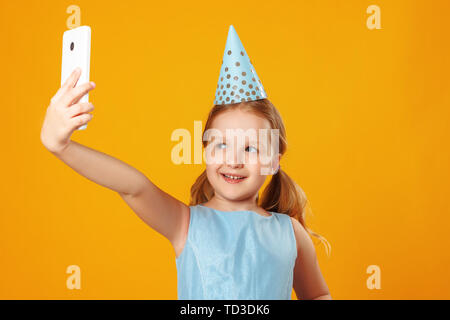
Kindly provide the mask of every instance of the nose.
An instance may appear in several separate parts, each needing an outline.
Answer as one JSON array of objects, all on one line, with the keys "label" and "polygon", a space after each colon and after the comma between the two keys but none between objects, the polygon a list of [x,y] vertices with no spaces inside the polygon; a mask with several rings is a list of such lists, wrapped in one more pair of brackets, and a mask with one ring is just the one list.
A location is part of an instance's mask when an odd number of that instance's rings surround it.
[{"label": "nose", "polygon": [[233,148],[230,148],[225,151],[226,156],[226,163],[229,167],[234,168],[239,168],[243,167],[244,163],[244,158],[242,153],[235,150],[237,148],[231,149]]},{"label": "nose", "polygon": [[243,164],[233,163],[227,163],[227,167],[234,169],[244,168],[243,167],[244,165]]}]

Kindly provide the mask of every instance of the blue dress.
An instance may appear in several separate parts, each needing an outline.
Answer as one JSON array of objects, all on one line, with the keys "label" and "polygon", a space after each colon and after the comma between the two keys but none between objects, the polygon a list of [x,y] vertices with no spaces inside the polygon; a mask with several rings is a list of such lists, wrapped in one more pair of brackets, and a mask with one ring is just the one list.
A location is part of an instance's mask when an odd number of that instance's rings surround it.
[{"label": "blue dress", "polygon": [[195,300],[207,299],[222,300],[240,299],[257,300],[291,300],[293,280],[293,271],[297,254],[296,241],[291,220],[288,215],[274,212],[270,212],[272,216],[263,216],[253,211],[221,211],[200,205],[190,206],[190,220],[186,243],[180,255],[176,258],[178,299]]}]

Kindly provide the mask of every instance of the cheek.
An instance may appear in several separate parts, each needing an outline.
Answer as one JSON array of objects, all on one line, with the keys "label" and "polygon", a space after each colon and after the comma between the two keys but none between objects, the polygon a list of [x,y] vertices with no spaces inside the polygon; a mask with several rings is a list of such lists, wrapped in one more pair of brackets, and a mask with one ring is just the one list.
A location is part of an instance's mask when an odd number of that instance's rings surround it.
[{"label": "cheek", "polygon": [[209,180],[212,181],[217,180],[218,178],[217,173],[218,175],[218,166],[211,165],[207,165],[206,168],[206,173]]},{"label": "cheek", "polygon": [[271,166],[269,162],[269,164],[263,164],[259,162],[257,164],[253,165],[248,165],[247,168],[250,173],[252,180],[256,182],[257,183],[264,183],[268,175],[272,174]]},{"label": "cheek", "polygon": [[252,166],[260,166],[260,162],[259,155],[257,152],[247,152],[245,155],[245,162],[249,167]]},{"label": "cheek", "polygon": [[256,182],[264,178],[265,177],[261,176],[261,165],[258,163],[254,164],[250,164],[246,165],[247,171],[248,171],[251,178],[251,180]]},{"label": "cheek", "polygon": [[216,166],[225,162],[225,149],[219,148],[214,147],[214,145],[208,145],[206,149],[205,150],[205,160],[206,164],[212,166]]},{"label": "cheek", "polygon": [[273,170],[274,166],[279,162],[276,161],[278,160],[273,157],[263,157],[259,159],[258,166],[258,171],[260,174],[265,176],[273,174]]}]

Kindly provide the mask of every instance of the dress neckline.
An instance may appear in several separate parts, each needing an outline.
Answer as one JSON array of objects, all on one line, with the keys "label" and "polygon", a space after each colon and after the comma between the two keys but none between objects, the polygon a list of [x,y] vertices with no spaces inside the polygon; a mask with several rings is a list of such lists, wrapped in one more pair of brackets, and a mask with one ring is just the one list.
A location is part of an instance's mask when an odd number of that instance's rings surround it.
[{"label": "dress neckline", "polygon": [[225,211],[219,210],[209,207],[199,204],[196,206],[202,207],[216,211],[220,213],[227,213],[225,214],[232,213],[236,213],[249,212],[255,214],[260,217],[262,218],[269,219],[273,217],[275,213],[270,211],[267,211],[272,215],[268,216],[264,216],[260,214],[255,211],[249,210],[245,210],[229,211]]}]

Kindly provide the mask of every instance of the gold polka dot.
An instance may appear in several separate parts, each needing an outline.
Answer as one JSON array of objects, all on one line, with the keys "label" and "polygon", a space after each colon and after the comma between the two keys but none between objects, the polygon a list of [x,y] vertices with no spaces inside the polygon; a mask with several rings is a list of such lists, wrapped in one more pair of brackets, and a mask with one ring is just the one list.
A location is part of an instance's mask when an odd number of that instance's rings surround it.
[{"label": "gold polka dot", "polygon": [[252,78],[252,81],[256,82],[255,78]]},{"label": "gold polka dot", "polygon": [[229,70],[227,66],[225,69],[225,73],[226,72]]},{"label": "gold polka dot", "polygon": [[252,91],[251,94],[254,95],[257,93],[254,91]]},{"label": "gold polka dot", "polygon": [[221,97],[220,95],[219,100],[222,100],[222,96]]},{"label": "gold polka dot", "polygon": [[227,96],[226,101],[229,101],[231,99],[228,97]]},{"label": "gold polka dot", "polygon": [[226,87],[229,88],[230,88],[230,84],[227,84]]},{"label": "gold polka dot", "polygon": [[239,92],[242,93],[245,91],[242,89],[240,89]]},{"label": "gold polka dot", "polygon": [[236,62],[236,66],[240,66],[240,63],[238,62]]},{"label": "gold polka dot", "polygon": [[247,101],[251,101],[251,98],[249,97],[248,96]]},{"label": "gold polka dot", "polygon": [[242,51],[239,53],[243,56],[244,56],[244,52]]},{"label": "gold polka dot", "polygon": [[234,91],[231,91],[230,95],[233,96],[234,95]]},{"label": "gold polka dot", "polygon": [[223,92],[224,96],[226,93],[225,89]]},{"label": "gold polka dot", "polygon": [[245,79],[244,81],[243,79],[242,84],[245,85],[246,83]]},{"label": "gold polka dot", "polygon": [[223,89],[223,85],[222,84],[220,88]]},{"label": "gold polka dot", "polygon": [[229,55],[231,55],[232,51],[230,50],[226,53]]},{"label": "gold polka dot", "polygon": [[223,100],[221,104],[224,105],[225,103]]},{"label": "gold polka dot", "polygon": [[260,90],[259,87],[255,87],[255,89],[259,91]]},{"label": "gold polka dot", "polygon": [[232,101],[231,99],[231,103],[234,103],[235,102],[234,98]]},{"label": "gold polka dot", "polygon": [[249,84],[249,88],[252,89],[253,87],[253,85],[251,84]]},{"label": "gold polka dot", "polygon": [[235,84],[232,88],[235,90],[237,90],[237,86]]},{"label": "gold polka dot", "polygon": [[223,81],[223,77],[221,77],[221,81]]},{"label": "gold polka dot", "polygon": [[251,94],[247,91],[246,93],[245,91],[245,95],[248,96]]},{"label": "gold polka dot", "polygon": [[233,79],[237,81],[238,79],[238,77],[236,75]]},{"label": "gold polka dot", "polygon": [[245,76],[246,76],[246,72],[242,72],[242,75]]},{"label": "gold polka dot", "polygon": [[245,100],[245,98],[242,98],[241,101],[244,102]]}]

